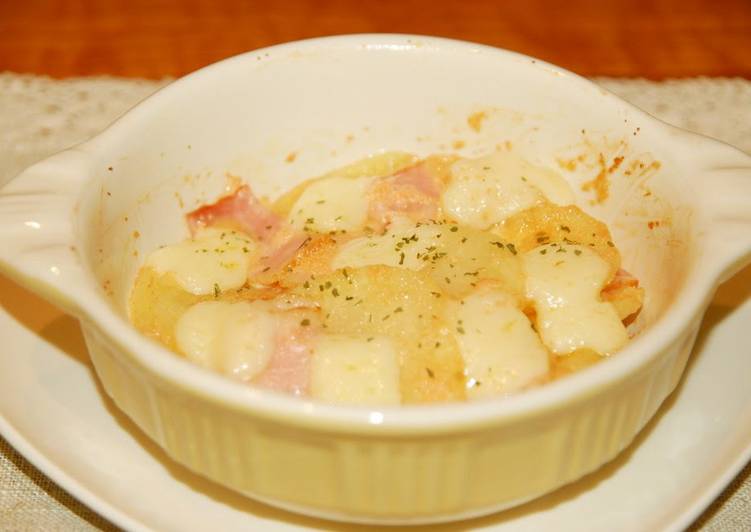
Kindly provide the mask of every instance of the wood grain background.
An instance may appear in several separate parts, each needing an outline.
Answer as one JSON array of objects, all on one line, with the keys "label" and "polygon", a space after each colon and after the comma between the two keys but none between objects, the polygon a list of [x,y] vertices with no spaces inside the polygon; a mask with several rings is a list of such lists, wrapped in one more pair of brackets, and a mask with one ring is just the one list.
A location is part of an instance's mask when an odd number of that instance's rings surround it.
[{"label": "wood grain background", "polygon": [[438,35],[481,42],[523,52],[587,75],[640,76],[656,79],[689,76],[740,76],[751,78],[751,0],[577,0],[477,1],[407,0],[356,1],[346,0],[233,0],[229,1],[173,0],[76,0],[0,0],[0,70],[46,74],[58,77],[99,74],[154,78],[181,75],[229,55],[285,41],[330,34],[366,32],[402,32]]}]

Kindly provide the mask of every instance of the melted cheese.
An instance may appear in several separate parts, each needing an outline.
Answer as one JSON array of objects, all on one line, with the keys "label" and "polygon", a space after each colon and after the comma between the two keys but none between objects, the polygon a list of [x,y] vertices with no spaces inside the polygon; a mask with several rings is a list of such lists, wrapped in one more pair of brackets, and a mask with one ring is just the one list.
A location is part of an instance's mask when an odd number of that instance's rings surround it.
[{"label": "melted cheese", "polygon": [[311,183],[300,196],[291,208],[289,218],[290,224],[297,229],[313,231],[324,233],[330,231],[362,229],[367,219],[369,199],[367,192],[374,178],[366,177],[351,178],[343,177],[328,177]]},{"label": "melted cheese", "polygon": [[533,301],[537,315],[537,327],[544,344],[556,354],[567,354],[581,348],[589,348],[601,354],[612,354],[626,343],[628,338],[625,328],[612,304],[601,300],[600,293],[609,279],[610,265],[595,252],[586,246],[552,244],[533,249],[525,254],[524,260],[527,277],[526,286],[527,297]]},{"label": "melted cheese", "polygon": [[455,320],[456,336],[465,365],[465,374],[467,378],[467,396],[472,399],[516,392],[546,374],[548,370],[548,353],[535,333],[528,319],[515,305],[515,300],[501,290],[477,292],[465,299],[462,305],[454,303],[451,312],[451,318]]},{"label": "melted cheese", "polygon": [[200,365],[229,375],[241,381],[249,381],[263,370],[269,362],[274,349],[275,318],[268,312],[266,306],[259,302],[244,302],[231,303],[219,301],[205,301],[197,304],[188,309],[178,321],[175,328],[175,336],[178,349],[190,360]]},{"label": "melted cheese", "polygon": [[177,244],[163,247],[150,254],[146,261],[146,266],[151,266],[158,274],[172,273],[178,284],[185,290],[195,295],[206,295],[221,291],[236,289],[242,287],[246,280],[249,265],[256,253],[256,245],[247,237],[241,233],[214,229],[204,229],[194,237]]},{"label": "melted cheese", "polygon": [[331,403],[358,405],[398,405],[401,401],[399,386],[399,369],[397,353],[391,341],[384,337],[377,337],[370,341],[335,335],[322,335],[316,343],[312,360],[311,379],[311,394],[314,398]]},{"label": "melted cheese", "polygon": [[549,201],[560,204],[569,204],[574,202],[573,193],[565,180],[553,171],[532,165],[515,155],[507,152],[498,152],[488,156],[476,159],[465,159],[457,161],[452,167],[452,180],[442,197],[444,211],[460,222],[474,228],[485,229],[504,220],[517,212]]},{"label": "melted cheese", "polygon": [[355,268],[376,265],[383,265],[406,268],[415,271],[419,270],[427,263],[420,258],[427,253],[430,247],[434,248],[439,244],[437,235],[442,233],[443,228],[437,225],[427,224],[416,227],[414,223],[396,222],[385,234],[368,236],[354,239],[342,245],[339,251],[332,261],[332,268]]}]

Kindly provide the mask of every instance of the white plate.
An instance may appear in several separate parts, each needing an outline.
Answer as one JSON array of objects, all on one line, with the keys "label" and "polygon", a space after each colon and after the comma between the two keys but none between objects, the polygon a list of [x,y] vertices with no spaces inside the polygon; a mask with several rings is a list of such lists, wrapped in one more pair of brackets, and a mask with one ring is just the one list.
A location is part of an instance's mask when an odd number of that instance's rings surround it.
[{"label": "white plate", "polygon": [[[115,523],[129,530],[262,530],[351,529],[356,527],[303,518],[246,499],[197,476],[171,461],[130,423],[105,396],[92,372],[77,322],[0,276],[0,335],[3,347],[0,358],[0,432],[23,455],[70,493]],[[584,479],[536,501],[490,517],[444,526],[431,526],[431,531],[472,528],[495,531],[554,530],[682,529],[692,522],[751,457],[751,355],[747,338],[751,315],[751,268],[747,268],[721,289],[708,313],[683,383],[631,447],[612,463]]]}]

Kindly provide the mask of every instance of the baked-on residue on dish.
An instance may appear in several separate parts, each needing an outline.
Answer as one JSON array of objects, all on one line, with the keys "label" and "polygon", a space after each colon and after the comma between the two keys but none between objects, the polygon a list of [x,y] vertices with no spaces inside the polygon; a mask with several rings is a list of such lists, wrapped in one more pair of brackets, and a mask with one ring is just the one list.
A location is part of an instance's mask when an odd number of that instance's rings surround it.
[{"label": "baked-on residue on dish", "polygon": [[191,238],[156,250],[144,262],[131,293],[129,311],[135,327],[191,361],[252,385],[335,403],[367,405],[391,405],[469,400],[516,393],[585,368],[618,351],[628,340],[626,325],[642,307],[643,292],[635,278],[620,268],[620,256],[606,225],[577,208],[569,184],[552,170],[534,165],[507,151],[475,159],[439,155],[421,159],[407,153],[391,152],[370,157],[318,178],[305,181],[271,203],[257,198],[248,185],[239,185],[227,195],[186,215]]}]

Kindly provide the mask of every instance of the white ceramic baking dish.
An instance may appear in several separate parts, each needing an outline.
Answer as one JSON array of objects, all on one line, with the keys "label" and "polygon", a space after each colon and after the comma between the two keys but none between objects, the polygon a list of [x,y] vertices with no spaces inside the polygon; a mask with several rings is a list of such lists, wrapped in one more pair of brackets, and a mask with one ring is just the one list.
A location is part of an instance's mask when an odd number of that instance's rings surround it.
[{"label": "white ceramic baking dish", "polygon": [[[187,76],[148,98],[96,138],[30,167],[0,192],[0,270],[79,318],[98,377],[119,407],[175,460],[203,475],[257,499],[295,511],[342,520],[383,523],[419,523],[457,519],[494,512],[548,492],[601,466],[629,444],[680,380],[705,308],[717,285],[751,259],[751,159],[730,146],[665,125],[586,80],[551,65],[521,55],[473,44],[418,36],[364,35],[327,38],[287,44],[234,57]],[[127,321],[125,308],[129,287],[144,256],[159,245],[173,242],[187,235],[183,213],[223,192],[228,174],[240,176],[261,193],[272,197],[298,182],[378,151],[396,149],[425,154],[455,150],[469,156],[499,149],[512,149],[534,162],[555,168],[571,181],[582,207],[610,224],[628,270],[637,275],[648,293],[643,311],[631,330],[635,336],[627,348],[603,363],[565,379],[517,396],[468,404],[376,409],[337,407],[249,388],[194,366],[141,335]],[[602,196],[598,199],[581,185],[598,177]]]}]

